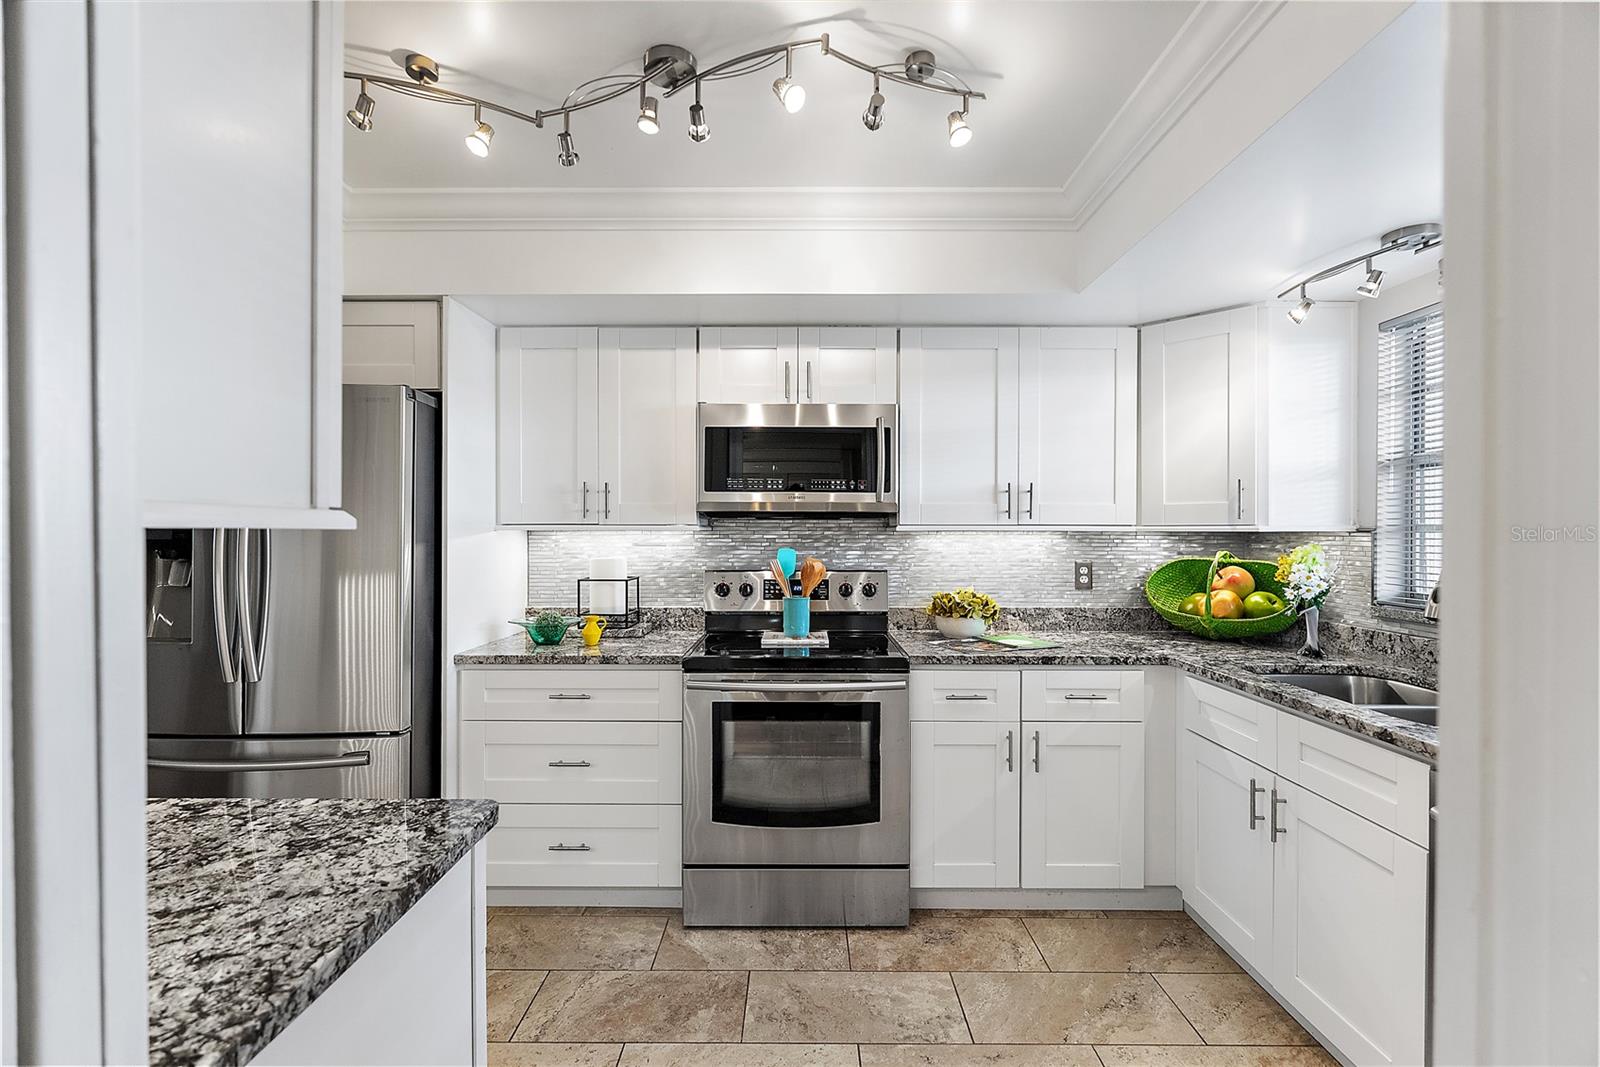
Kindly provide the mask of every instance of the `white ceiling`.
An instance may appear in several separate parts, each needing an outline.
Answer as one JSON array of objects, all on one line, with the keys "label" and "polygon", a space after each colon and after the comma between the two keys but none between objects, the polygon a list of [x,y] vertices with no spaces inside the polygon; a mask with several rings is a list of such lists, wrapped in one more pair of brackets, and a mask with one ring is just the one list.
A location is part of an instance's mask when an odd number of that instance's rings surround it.
[{"label": "white ceiling", "polygon": [[405,51],[425,51],[442,65],[441,85],[527,110],[558,105],[571,87],[596,75],[635,69],[646,46],[676,42],[696,52],[702,67],[760,46],[827,33],[838,48],[870,63],[896,62],[911,47],[925,47],[990,99],[972,102],[973,143],[952,151],[943,132],[952,98],[886,84],[886,122],[873,133],[858,118],[871,91],[869,76],[809,49],[796,55],[795,76],[809,91],[804,111],[788,116],[768,88],[782,67],[704,87],[711,139],[696,145],[685,134],[688,92],[662,102],[663,130],[652,138],[636,131],[631,98],[604,103],[572,120],[580,165],[563,169],[556,161],[555,131],[489,115],[497,133],[488,159],[473,158],[461,144],[471,122],[466,110],[376,92],[375,130],[365,135],[346,128],[346,183],[355,189],[900,187],[1061,189],[1148,74],[1197,11],[1192,2],[1018,2],[1014,0],[860,0],[850,3],[809,0],[738,0],[734,2],[399,2],[377,0],[346,5],[346,64],[353,70],[397,75]]}]

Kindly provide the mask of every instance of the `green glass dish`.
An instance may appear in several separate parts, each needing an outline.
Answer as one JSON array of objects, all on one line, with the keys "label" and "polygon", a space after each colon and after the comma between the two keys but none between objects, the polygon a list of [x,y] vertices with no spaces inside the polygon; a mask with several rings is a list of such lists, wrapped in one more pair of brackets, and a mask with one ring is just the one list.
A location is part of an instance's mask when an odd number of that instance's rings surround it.
[{"label": "green glass dish", "polygon": [[559,616],[559,623],[554,622],[548,615],[532,619],[515,619],[507,621],[523,628],[534,645],[551,646],[560,644],[567,634],[569,628],[580,621],[577,617]]}]

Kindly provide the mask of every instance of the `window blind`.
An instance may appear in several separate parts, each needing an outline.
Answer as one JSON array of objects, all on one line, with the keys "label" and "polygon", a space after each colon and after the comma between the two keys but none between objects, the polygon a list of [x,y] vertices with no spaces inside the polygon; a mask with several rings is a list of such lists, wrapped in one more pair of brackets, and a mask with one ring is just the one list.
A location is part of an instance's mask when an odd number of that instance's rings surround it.
[{"label": "window blind", "polygon": [[1439,578],[1442,556],[1444,341],[1442,308],[1437,304],[1380,324],[1378,353],[1377,470],[1377,505],[1373,579],[1376,603],[1420,612]]}]

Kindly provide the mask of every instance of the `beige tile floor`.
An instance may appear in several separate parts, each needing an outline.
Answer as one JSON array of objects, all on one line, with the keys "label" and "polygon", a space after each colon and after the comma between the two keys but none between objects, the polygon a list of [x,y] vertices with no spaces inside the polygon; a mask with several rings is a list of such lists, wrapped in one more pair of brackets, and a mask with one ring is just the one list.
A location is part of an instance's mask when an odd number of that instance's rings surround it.
[{"label": "beige tile floor", "polygon": [[520,1067],[1331,1067],[1336,1062],[1190,919],[1178,912],[917,912],[906,930],[761,930],[684,928],[677,910],[492,908],[488,930],[490,1064]]}]

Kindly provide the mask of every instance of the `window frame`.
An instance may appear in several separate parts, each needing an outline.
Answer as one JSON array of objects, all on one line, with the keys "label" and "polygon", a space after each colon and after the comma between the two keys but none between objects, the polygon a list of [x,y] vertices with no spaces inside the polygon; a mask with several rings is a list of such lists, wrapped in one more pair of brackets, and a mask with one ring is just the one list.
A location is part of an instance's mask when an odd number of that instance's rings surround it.
[{"label": "window frame", "polygon": [[[1424,617],[1426,598],[1442,564],[1442,481],[1445,458],[1443,437],[1444,347],[1442,302],[1438,301],[1378,323],[1375,474],[1376,504],[1374,519],[1371,595],[1374,607],[1420,619]],[[1418,399],[1396,414],[1384,392],[1384,382],[1398,379],[1405,395],[1440,393],[1437,415],[1430,416],[1427,401]],[[1423,344],[1402,341],[1411,351],[1401,353],[1404,364],[1386,375],[1385,336],[1421,329]],[[1426,336],[1436,320],[1439,333],[1439,363],[1436,386],[1429,383]],[[1385,586],[1385,577],[1394,574],[1412,578],[1408,587]],[[1439,522],[1427,522],[1427,509],[1432,501],[1438,501]],[[1423,479],[1438,479],[1438,490],[1431,495],[1422,489]],[[1391,436],[1402,449],[1386,455],[1383,445]],[[1430,429],[1438,433],[1438,448],[1427,448]],[[1387,415],[1402,420],[1389,435]],[[1384,565],[1389,552],[1401,553],[1394,565]],[[1400,480],[1399,500],[1387,488]]]}]

